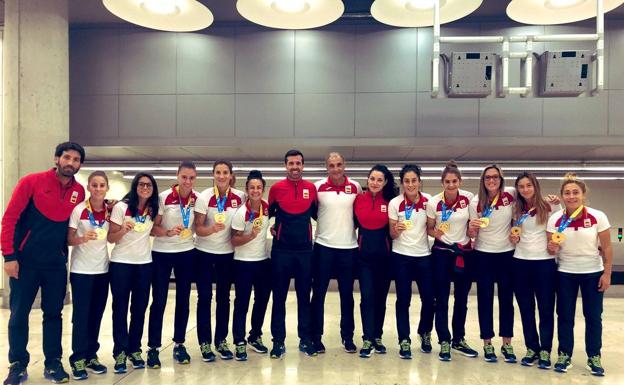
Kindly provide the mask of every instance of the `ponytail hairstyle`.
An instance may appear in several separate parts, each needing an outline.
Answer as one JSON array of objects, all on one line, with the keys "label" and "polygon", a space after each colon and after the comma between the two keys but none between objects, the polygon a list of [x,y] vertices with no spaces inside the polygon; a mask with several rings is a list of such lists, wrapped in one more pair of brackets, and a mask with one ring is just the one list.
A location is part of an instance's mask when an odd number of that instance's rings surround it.
[{"label": "ponytail hairstyle", "polygon": [[253,180],[260,180],[264,189],[266,186],[266,182],[263,178],[261,171],[257,170],[251,170],[248,175],[247,177],[245,186],[247,188],[250,181]]},{"label": "ponytail hairstyle", "polygon": [[382,190],[382,195],[384,199],[388,202],[398,195],[398,188],[395,183],[394,177],[392,173],[385,165],[381,164],[376,164],[370,169],[368,173],[368,177],[375,171],[381,172],[384,176],[386,183]]},{"label": "ponytail hairstyle", "polygon": [[[519,174],[515,181],[515,187],[517,191],[519,183],[522,179],[526,178],[530,181],[534,188],[533,207],[535,207],[535,216],[538,224],[544,224],[548,219],[550,212],[550,206],[543,198],[540,185],[534,174],[525,171],[524,173]],[[517,199],[514,205],[514,212],[513,216],[515,220],[519,219],[525,211],[527,211],[531,206],[531,202],[527,202],[525,198],[519,193],[517,193]]]},{"label": "ponytail hairstyle", "polygon": [[462,178],[461,173],[456,162],[454,160],[450,160],[446,163],[445,167],[442,172],[441,177],[441,181],[443,182],[446,177],[449,173],[456,175],[461,182]]},{"label": "ponytail hairstyle", "polygon": [[488,192],[485,186],[485,174],[488,170],[492,169],[496,169],[498,171],[500,183],[499,190],[499,194],[504,191],[504,177],[501,169],[498,165],[494,164],[489,164],[491,165],[486,166],[482,172],[480,177],[479,188],[479,194],[478,207],[482,213],[483,212],[488,202]]}]

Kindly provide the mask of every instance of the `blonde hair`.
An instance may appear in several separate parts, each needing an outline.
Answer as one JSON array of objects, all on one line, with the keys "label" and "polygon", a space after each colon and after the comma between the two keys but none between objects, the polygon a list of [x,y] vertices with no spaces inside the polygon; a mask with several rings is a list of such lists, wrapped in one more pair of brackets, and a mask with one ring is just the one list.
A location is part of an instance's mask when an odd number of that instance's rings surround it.
[{"label": "blonde hair", "polygon": [[561,183],[560,193],[563,195],[564,187],[569,184],[575,184],[579,186],[584,194],[586,194],[588,190],[586,183],[582,180],[578,178],[576,173],[570,172],[569,172],[565,174]]}]

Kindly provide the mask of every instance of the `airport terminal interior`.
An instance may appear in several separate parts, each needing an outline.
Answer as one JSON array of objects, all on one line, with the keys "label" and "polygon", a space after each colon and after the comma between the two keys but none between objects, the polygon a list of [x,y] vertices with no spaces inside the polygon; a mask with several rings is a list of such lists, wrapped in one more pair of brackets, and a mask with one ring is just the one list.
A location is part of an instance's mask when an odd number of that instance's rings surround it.
[{"label": "airport terminal interior", "polygon": [[[0,0],[1,103],[0,118],[0,209],[3,216],[20,178],[55,167],[54,148],[65,140],[83,145],[86,156],[74,178],[86,188],[91,172],[104,170],[108,179],[107,199],[122,200],[139,171],[151,174],[160,193],[175,185],[180,161],[195,162],[197,175],[193,189],[199,193],[216,186],[212,163],[225,159],[233,164],[233,187],[244,192],[249,171],[260,170],[266,181],[263,199],[268,200],[268,191],[287,176],[284,153],[295,148],[304,155],[303,178],[313,183],[327,179],[329,159],[341,158],[346,177],[368,190],[369,171],[374,164],[387,165],[399,187],[399,172],[406,163],[420,166],[420,191],[434,197],[442,191],[441,174],[450,159],[456,162],[461,172],[461,189],[479,195],[483,169],[494,162],[501,169],[506,187],[513,187],[517,176],[526,170],[538,178],[543,196],[560,195],[564,174],[571,172],[586,183],[585,205],[607,214],[612,254],[611,285],[603,296],[601,360],[605,376],[594,376],[586,367],[584,306],[579,292],[574,321],[575,344],[567,373],[521,365],[526,349],[518,303],[514,298],[513,343],[518,363],[504,363],[499,334],[499,303],[494,296],[494,345],[499,362],[486,362],[480,335],[476,283],[472,283],[465,326],[466,340],[479,354],[468,358],[453,350],[451,362],[439,360],[438,335],[432,330],[432,353],[421,353],[417,331],[422,303],[415,280],[409,309],[412,359],[401,358],[395,310],[397,291],[393,282],[387,297],[383,339],[388,352],[360,358],[363,330],[360,307],[361,291],[357,278],[353,290],[356,352],[345,352],[340,330],[341,310],[338,283],[332,278],[326,298],[323,341],[327,352],[310,356],[299,349],[296,285],[292,282],[286,302],[286,353],[277,359],[250,350],[246,362],[234,359],[203,362],[198,337],[196,284],[191,287],[190,314],[185,336],[190,364],[173,361],[176,276],[170,276],[158,369],[129,367],[126,373],[113,373],[113,323],[111,294],[102,317],[98,357],[109,371],[80,381],[85,384],[512,384],[624,384],[624,248],[622,244],[624,171],[624,0]],[[28,321],[28,384],[46,384],[41,311],[38,295]],[[0,378],[9,376],[10,279],[5,270],[0,276]],[[73,295],[68,282],[62,316],[62,362],[71,382],[78,382],[71,372]],[[271,350],[271,297],[264,319],[262,339]],[[142,348],[145,359],[150,307],[146,309]],[[558,361],[557,312],[551,360]],[[11,234],[2,228],[3,252]],[[227,342],[234,349],[230,315]],[[269,232],[267,246],[280,237]],[[215,293],[210,311],[215,324]],[[234,287],[229,298],[234,309]],[[451,293],[449,319],[453,312]]]}]

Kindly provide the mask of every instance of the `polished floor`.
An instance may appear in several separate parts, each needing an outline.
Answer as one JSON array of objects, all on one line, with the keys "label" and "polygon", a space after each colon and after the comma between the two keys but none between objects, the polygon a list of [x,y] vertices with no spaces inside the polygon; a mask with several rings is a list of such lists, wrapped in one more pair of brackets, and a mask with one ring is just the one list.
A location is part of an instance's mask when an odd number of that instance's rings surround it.
[{"label": "polished floor", "polygon": [[[624,296],[605,298],[603,345],[603,364],[607,372],[606,378],[592,377],[585,368],[585,356],[583,348],[583,323],[580,300],[577,309],[576,347],[573,359],[573,366],[566,375],[514,364],[484,362],[481,355],[477,358],[467,358],[454,353],[452,362],[440,362],[437,358],[438,347],[434,345],[433,355],[420,353],[414,343],[412,360],[399,359],[394,314],[394,293],[389,295],[384,340],[389,349],[388,354],[363,359],[354,354],[347,354],[341,348],[338,330],[339,318],[339,299],[337,293],[329,292],[327,298],[324,342],[328,349],[327,353],[314,357],[307,357],[297,351],[296,320],[296,300],[292,291],[289,296],[287,324],[288,328],[287,353],[283,360],[275,360],[249,350],[249,360],[245,362],[230,361],[202,362],[196,338],[194,312],[189,323],[186,344],[192,357],[191,365],[178,365],[171,362],[172,343],[166,343],[161,353],[162,368],[158,370],[146,369],[137,370],[129,369],[128,374],[112,374],[113,361],[111,356],[112,344],[110,303],[106,313],[100,340],[102,345],[100,356],[111,372],[103,375],[91,375],[83,384],[221,384],[469,384],[554,384],[624,384]],[[31,313],[31,330],[29,348],[31,355],[28,384],[48,384],[43,378],[43,358],[41,348],[41,312],[37,309]],[[7,336],[8,310],[2,309],[0,315],[0,377],[5,378],[7,371]],[[475,347],[479,346],[475,295],[470,298],[467,326],[467,340]],[[71,341],[71,306],[65,306],[63,344],[65,350],[65,367]],[[174,298],[170,294],[162,340],[168,341],[172,337],[173,309]],[[519,337],[514,340],[515,353],[521,358],[525,351],[522,340],[519,315],[516,311],[515,333]],[[419,303],[415,296],[412,308],[412,339],[417,340],[415,333]],[[270,346],[269,318],[267,314],[264,339]],[[361,335],[358,312],[356,308],[356,336]],[[197,299],[193,291],[192,303]],[[360,296],[356,292],[356,304]],[[498,352],[500,340],[496,342]]]}]

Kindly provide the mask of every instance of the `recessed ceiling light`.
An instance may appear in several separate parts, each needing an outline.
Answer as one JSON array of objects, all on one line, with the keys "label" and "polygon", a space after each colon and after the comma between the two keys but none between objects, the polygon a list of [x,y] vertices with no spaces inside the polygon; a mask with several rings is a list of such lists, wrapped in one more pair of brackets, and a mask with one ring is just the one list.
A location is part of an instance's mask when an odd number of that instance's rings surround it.
[{"label": "recessed ceiling light", "polygon": [[[371,7],[371,14],[379,22],[389,25],[401,27],[424,27],[433,25],[433,14],[434,0],[375,0]],[[440,20],[441,24],[448,23],[462,18],[470,14],[480,6],[483,0],[440,0]]]},{"label": "recessed ceiling light", "polygon": [[236,7],[241,16],[253,23],[272,28],[289,29],[307,29],[320,27],[331,23],[339,18],[344,13],[344,3],[340,0],[237,0]]},{"label": "recessed ceiling light", "polygon": [[[512,0],[507,7],[506,11],[508,16],[515,21],[526,24],[549,25],[569,23],[596,17],[597,13],[597,0]],[[604,0],[603,7],[605,13],[614,9],[624,3],[624,0]]]},{"label": "recessed ceiling light", "polygon": [[207,7],[195,0],[103,0],[104,6],[113,14],[131,23],[145,27],[158,30],[176,32],[187,32],[200,30],[205,28],[212,24],[214,18],[211,12]]}]

